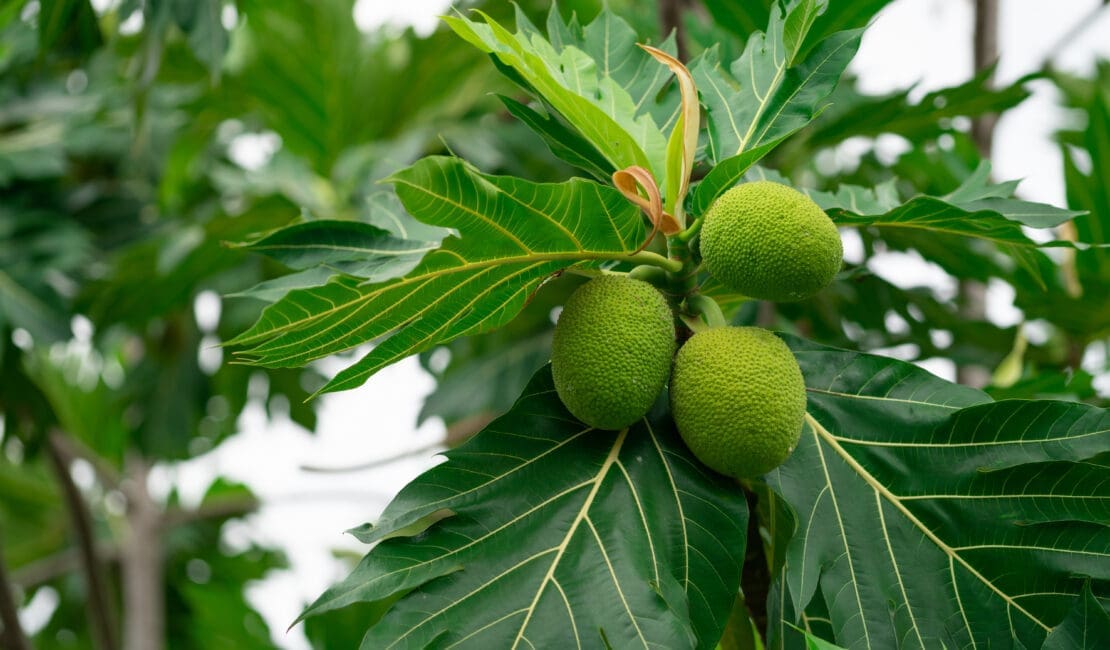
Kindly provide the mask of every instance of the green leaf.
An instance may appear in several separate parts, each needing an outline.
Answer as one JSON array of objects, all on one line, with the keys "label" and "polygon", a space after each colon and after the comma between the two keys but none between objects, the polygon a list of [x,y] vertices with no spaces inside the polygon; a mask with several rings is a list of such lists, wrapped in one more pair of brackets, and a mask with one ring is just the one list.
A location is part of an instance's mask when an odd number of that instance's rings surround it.
[{"label": "green leaf", "polygon": [[405,278],[372,285],[344,275],[321,287],[293,291],[265,310],[254,326],[228,343],[246,347],[243,357],[261,365],[277,367],[294,366],[389,335],[357,363],[338,374],[322,392],[357,387],[379,369],[409,355],[461,336],[494,329],[512,319],[546,277],[569,266],[597,266],[604,260],[631,259],[646,235],[639,211],[616,190],[580,179],[557,184],[537,184],[514,178],[482,175],[458,159],[432,156],[391,178],[407,211],[427,224],[457,229],[460,237],[450,237]]},{"label": "green leaf", "polygon": [[294,269],[306,269],[320,265],[373,282],[379,282],[405,274],[416,265],[424,254],[437,248],[437,244],[395,238],[382,228],[354,221],[314,220],[279,229],[241,247],[248,250],[265,254]]},{"label": "green leaf", "polygon": [[948,383],[905,362],[822,346],[786,336],[806,376],[808,402],[802,441],[786,463],[767,476],[771,487],[789,503],[798,521],[779,580],[788,585],[789,599],[770,603],[782,613],[805,610],[820,592],[839,645],[847,647],[1010,647],[1014,642],[1037,648],[1063,618],[1088,577],[1099,591],[1110,585],[1110,503],[1103,488],[1110,476],[1106,462],[1110,439],[1110,412],[1079,403],[1013,400],[993,403],[981,391]]},{"label": "green leaf", "polygon": [[[417,478],[388,506],[379,523],[360,537],[367,542],[381,540],[347,579],[330,589],[305,612],[306,616],[412,589],[365,635],[362,648],[411,647],[453,643],[480,648],[526,645],[533,647],[714,647],[723,629],[738,585],[746,534],[747,508],[742,491],[733,483],[708,471],[691,457],[663,411],[622,431],[592,430],[569,415],[555,393],[548,367],[534,377],[515,407],[460,448],[447,452],[448,460]],[[394,532],[443,510],[452,514],[414,537],[388,537]]]},{"label": "green leaf", "polygon": [[179,2],[174,4],[174,8],[176,23],[187,36],[189,45],[196,57],[208,67],[213,77],[218,77],[228,46],[228,34],[222,23],[222,12],[225,0],[192,0],[188,2]]},{"label": "green leaf", "polygon": [[[715,198],[738,181],[748,168],[788,136],[805,126],[822,110],[825,99],[835,88],[841,75],[858,48],[863,29],[837,33],[822,41],[805,60],[790,68],[783,39],[784,21],[795,21],[793,13],[783,19],[777,11],[773,11],[766,33],[754,35],[749,41],[742,56],[733,63],[729,73],[717,59],[716,49],[710,49],[692,65],[691,69],[707,110],[709,135],[708,156],[716,164],[696,188],[694,213],[700,214],[707,210]],[[811,3],[803,3],[793,11],[807,11]]]},{"label": "green leaf", "polygon": [[545,115],[530,107],[508,97],[500,96],[502,102],[510,113],[542,137],[546,145],[555,156],[568,163],[589,173],[599,181],[608,182],[615,168],[590,142],[568,127],[554,115]]},{"label": "green leaf", "polygon": [[39,29],[39,53],[45,53],[55,48],[66,51],[71,51],[83,55],[90,53],[102,44],[102,37],[95,12],[89,0],[41,0],[38,19]]},{"label": "green leaf", "polygon": [[1042,648],[1044,650],[1100,650],[1110,638],[1110,612],[1092,593],[1089,580],[1084,586],[1073,607],[1061,623],[1048,635]]},{"label": "green leaf", "polygon": [[513,34],[483,13],[486,23],[475,22],[461,16],[444,17],[445,22],[461,37],[479,49],[492,55],[502,64],[511,69],[527,84],[527,88],[552,107],[589,141],[614,168],[621,169],[636,165],[652,170],[657,179],[662,179],[666,145],[665,136],[649,114],[638,114],[637,104],[627,89],[605,73],[613,69],[605,62],[599,63],[579,47],[567,45],[558,50],[518,14],[518,32]]}]

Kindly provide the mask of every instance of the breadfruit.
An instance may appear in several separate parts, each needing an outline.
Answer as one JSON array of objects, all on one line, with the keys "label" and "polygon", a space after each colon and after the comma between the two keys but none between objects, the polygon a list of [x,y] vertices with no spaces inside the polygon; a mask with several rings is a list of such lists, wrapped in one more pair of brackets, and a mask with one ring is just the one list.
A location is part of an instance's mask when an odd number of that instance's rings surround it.
[{"label": "breadfruit", "polygon": [[608,275],[593,279],[576,290],[567,301],[555,328],[552,351],[552,372],[556,390],[563,403],[573,415],[593,427],[604,429],[618,429],[626,427],[645,415],[656,400],[668,377],[675,349],[675,326],[671,308],[660,292],[646,282],[625,277]]},{"label": "breadfruit", "polygon": [[705,266],[714,277],[727,286],[751,298],[782,302],[804,300],[828,285],[841,267],[842,245],[837,228],[823,210],[807,196],[788,186],[768,181],[758,181],[740,185],[729,190],[719,197],[706,213],[700,236],[700,248]]},{"label": "breadfruit", "polygon": [[806,405],[805,387],[801,371],[792,353],[782,340],[766,330],[754,327],[722,327],[699,332],[689,339],[677,354],[671,379],[670,394],[673,418],[683,440],[698,459],[713,470],[729,476],[750,478],[764,474],[782,463],[798,443]]}]

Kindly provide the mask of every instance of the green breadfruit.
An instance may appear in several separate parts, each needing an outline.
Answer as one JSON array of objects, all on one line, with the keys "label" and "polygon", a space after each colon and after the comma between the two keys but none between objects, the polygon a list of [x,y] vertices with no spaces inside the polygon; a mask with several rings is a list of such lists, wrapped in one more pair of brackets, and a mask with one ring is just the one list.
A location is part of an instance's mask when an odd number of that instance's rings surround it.
[{"label": "green breadfruit", "polygon": [[802,301],[828,285],[842,265],[842,244],[836,226],[820,207],[804,194],[788,186],[768,181],[757,181],[734,187],[719,197],[706,214],[700,237],[700,248],[704,263],[711,274],[724,284],[748,297],[779,302]]},{"label": "green breadfruit", "polygon": [[799,441],[806,404],[804,379],[795,358],[783,341],[767,330],[753,327],[723,327],[698,332],[677,353],[671,380],[671,399],[673,418],[684,441],[698,459],[717,472],[735,477],[756,477],[782,464]]},{"label": "green breadfruit", "polygon": [[619,276],[601,276],[580,287],[567,301],[555,329],[552,352],[552,373],[557,393],[570,412],[585,423],[600,429],[619,429],[627,426],[644,416],[656,400],[668,377],[675,348],[675,327],[671,308],[660,292],[646,282]]}]

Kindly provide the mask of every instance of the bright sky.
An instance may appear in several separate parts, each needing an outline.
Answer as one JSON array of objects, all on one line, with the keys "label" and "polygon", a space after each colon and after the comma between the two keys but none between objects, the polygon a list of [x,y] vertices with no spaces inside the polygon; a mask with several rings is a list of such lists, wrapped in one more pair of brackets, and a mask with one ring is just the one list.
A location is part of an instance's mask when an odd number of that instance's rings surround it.
[{"label": "bright sky", "polygon": [[[359,473],[311,473],[300,466],[343,467],[435,443],[443,437],[443,424],[435,420],[418,429],[414,423],[422,400],[434,384],[413,358],[381,371],[360,389],[322,397],[318,434],[310,435],[283,418],[270,425],[258,408],[250,408],[241,419],[242,432],[209,454],[158,473],[155,488],[164,492],[176,483],[187,502],[199,500],[202,490],[218,474],[246,483],[263,498],[266,506],[243,522],[225,527],[225,543],[241,548],[252,540],[286,550],[292,569],[274,574],[250,589],[249,598],[263,611],[280,647],[298,650],[308,647],[300,627],[284,632],[305,604],[347,573],[347,565],[333,558],[332,550],[366,551],[342,531],[373,519],[404,484],[437,461],[428,455]],[[916,95],[965,81],[971,73],[971,3],[948,0],[898,0],[885,10],[867,33],[852,68],[867,92],[888,92],[918,83]],[[1037,83],[1034,97],[999,122],[993,159],[998,179],[1025,178],[1019,190],[1026,198],[1062,205],[1064,197],[1060,155],[1049,136],[1064,120],[1048,83]],[[1000,79],[1010,81],[1038,67],[1069,30],[1098,5],[1100,0],[1059,0],[1049,4],[1002,0]],[[440,0],[359,0],[355,10],[356,21],[364,30],[385,23],[401,26],[412,23],[422,33],[434,28],[448,4]],[[1054,57],[1060,68],[1089,71],[1097,55],[1110,58],[1110,11],[1106,11],[1077,38],[1069,36]],[[874,271],[898,283],[946,282],[942,273],[916,255],[891,253],[873,261]],[[1020,322],[1020,313],[1012,307],[1012,292],[999,282],[988,293],[989,317],[1004,325]],[[837,155],[847,161],[860,154],[869,143],[847,143]],[[939,360],[924,364],[932,371],[951,378],[951,363]],[[330,359],[320,367],[329,376],[346,364]],[[893,155],[903,144],[894,136],[880,144]],[[211,304],[215,295],[204,295],[198,302]],[[856,242],[849,238],[845,243],[849,256]]]}]

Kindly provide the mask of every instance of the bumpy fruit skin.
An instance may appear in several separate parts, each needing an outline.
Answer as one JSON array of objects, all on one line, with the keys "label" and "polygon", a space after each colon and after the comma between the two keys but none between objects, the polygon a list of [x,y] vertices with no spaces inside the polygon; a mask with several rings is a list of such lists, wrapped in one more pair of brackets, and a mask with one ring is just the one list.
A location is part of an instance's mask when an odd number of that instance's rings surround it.
[{"label": "bumpy fruit skin", "polygon": [[706,214],[700,237],[700,249],[705,264],[710,273],[725,285],[749,297],[780,302],[791,302],[808,298],[829,284],[841,266],[843,249],[836,226],[820,207],[804,194],[788,186],[768,181],[757,181],[734,187],[719,197]]},{"label": "bumpy fruit skin", "polygon": [[555,328],[552,352],[552,372],[557,393],[570,412],[585,423],[600,429],[620,429],[630,425],[645,415],[656,400],[668,377],[675,349],[675,329],[672,311],[663,295],[648,283],[620,276],[600,276],[580,287],[567,301]]},{"label": "bumpy fruit skin", "polygon": [[734,477],[750,478],[764,474],[781,464],[797,445],[801,433],[806,401],[804,380],[797,362],[783,341],[768,331],[753,327],[724,327],[702,331],[690,338],[676,355],[671,382],[671,399],[673,418],[684,441],[698,459],[717,472]]}]

